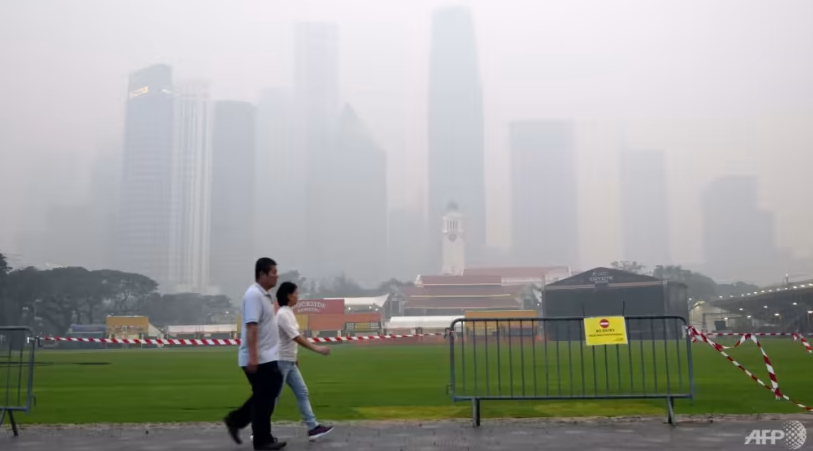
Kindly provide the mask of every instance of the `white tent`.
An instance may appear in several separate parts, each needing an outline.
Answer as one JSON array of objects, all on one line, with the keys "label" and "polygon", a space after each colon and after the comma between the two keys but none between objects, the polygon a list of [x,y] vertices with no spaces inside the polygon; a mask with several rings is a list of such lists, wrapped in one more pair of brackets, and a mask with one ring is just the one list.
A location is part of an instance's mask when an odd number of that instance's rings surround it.
[{"label": "white tent", "polygon": [[460,316],[400,316],[398,317],[392,317],[386,324],[386,329],[414,329],[418,328],[427,329],[445,329],[450,327],[453,320],[464,317]]},{"label": "white tent", "polygon": [[374,297],[354,297],[344,298],[345,307],[375,307],[382,308],[389,296],[390,295],[386,294],[385,295]]},{"label": "white tent", "polygon": [[216,334],[233,333],[237,332],[237,328],[236,324],[222,324],[218,325],[176,325],[167,327],[167,335],[173,336],[178,335],[201,334]]}]

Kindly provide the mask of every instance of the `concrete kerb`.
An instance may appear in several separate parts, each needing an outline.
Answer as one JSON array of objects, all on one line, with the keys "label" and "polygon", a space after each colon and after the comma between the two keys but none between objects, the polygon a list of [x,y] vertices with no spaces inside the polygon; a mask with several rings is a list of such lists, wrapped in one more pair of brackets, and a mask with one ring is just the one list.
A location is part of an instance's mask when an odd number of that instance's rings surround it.
[{"label": "concrete kerb", "polygon": [[[178,422],[176,423],[107,423],[85,424],[22,424],[20,429],[32,435],[57,435],[62,433],[69,436],[73,432],[107,434],[147,434],[188,429],[202,431],[223,429],[221,422]],[[489,419],[489,425],[497,429],[500,424],[509,424],[513,426],[532,425],[537,427],[547,425],[553,426],[572,425],[594,425],[598,426],[647,423],[654,424],[666,424],[665,420],[660,416],[620,416],[618,417],[558,417],[514,418]],[[802,413],[797,414],[707,414],[681,415],[678,425],[718,423],[731,423],[761,421],[783,421],[792,420],[809,421],[813,420],[813,415]],[[336,426],[355,426],[376,429],[397,426],[410,426],[420,428],[438,428],[452,426],[470,427],[470,419],[462,419],[442,420],[360,420],[326,421]],[[274,428],[295,429],[304,427],[300,422],[286,421],[274,421]]]}]

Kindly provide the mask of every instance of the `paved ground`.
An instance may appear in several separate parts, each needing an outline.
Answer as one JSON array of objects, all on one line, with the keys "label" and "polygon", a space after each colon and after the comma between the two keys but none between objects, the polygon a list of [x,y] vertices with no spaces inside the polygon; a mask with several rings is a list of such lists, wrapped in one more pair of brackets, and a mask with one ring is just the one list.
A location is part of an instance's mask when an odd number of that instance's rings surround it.
[{"label": "paved ground", "polygon": [[[339,423],[333,433],[316,443],[307,443],[302,426],[287,424],[274,427],[274,433],[289,442],[287,450],[371,450],[382,451],[509,450],[514,451],[544,449],[555,450],[650,450],[681,449],[685,451],[704,450],[731,450],[788,449],[781,444],[757,446],[744,444],[746,436],[754,429],[781,429],[786,417],[767,417],[759,420],[752,417],[744,419],[719,419],[711,422],[707,419],[682,419],[680,424],[673,428],[656,419],[554,421],[534,420],[486,420],[479,429],[472,428],[470,423],[460,421]],[[21,431],[20,437],[12,437],[6,424],[0,434],[0,451],[134,451],[251,450],[249,445],[238,446],[232,443],[221,426],[213,424],[185,424],[181,425],[62,427],[30,427]],[[791,417],[805,423],[811,437],[801,449],[813,449],[813,415]],[[250,432],[244,431],[245,440]]]}]

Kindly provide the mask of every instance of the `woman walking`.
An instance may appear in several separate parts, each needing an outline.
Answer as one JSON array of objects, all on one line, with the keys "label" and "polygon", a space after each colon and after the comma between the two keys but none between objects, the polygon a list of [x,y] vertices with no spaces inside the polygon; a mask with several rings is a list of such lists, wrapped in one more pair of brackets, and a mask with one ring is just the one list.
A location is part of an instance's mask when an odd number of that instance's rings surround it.
[{"label": "woman walking", "polygon": [[320,425],[317,421],[312,409],[306,384],[299,370],[297,357],[298,345],[325,356],[329,355],[330,349],[324,346],[315,346],[309,341],[301,336],[295,314],[292,309],[298,301],[298,286],[291,282],[285,282],[280,285],[276,294],[277,300],[280,307],[277,313],[280,343],[279,348],[279,368],[284,380],[294,393],[302,417],[308,428],[309,440],[316,440],[332,431],[333,427]]}]

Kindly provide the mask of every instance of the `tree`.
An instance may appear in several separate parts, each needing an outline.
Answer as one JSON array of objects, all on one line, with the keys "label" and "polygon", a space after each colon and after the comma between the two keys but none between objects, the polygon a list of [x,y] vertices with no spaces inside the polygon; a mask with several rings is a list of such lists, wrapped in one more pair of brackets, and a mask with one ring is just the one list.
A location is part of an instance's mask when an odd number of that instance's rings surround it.
[{"label": "tree", "polygon": [[33,307],[43,287],[43,281],[39,270],[29,267],[18,270],[11,271],[4,277],[5,281],[5,286],[0,294],[0,303],[3,307],[3,314],[0,322],[6,325],[17,326],[23,324],[23,312],[26,307],[33,312]]},{"label": "tree", "polygon": [[144,304],[151,299],[152,295],[156,294],[159,285],[149,277],[135,273],[129,273],[111,270],[99,271],[99,276],[100,282],[106,286],[106,294],[109,298],[108,302],[107,313],[115,315],[129,315],[136,314],[144,309]]},{"label": "tree", "polygon": [[720,296],[738,296],[742,294],[750,293],[759,290],[759,286],[739,281],[732,284],[717,284],[717,294]]},{"label": "tree", "polygon": [[717,295],[717,284],[709,277],[699,273],[684,269],[680,266],[675,266],[669,265],[665,266],[659,265],[653,270],[653,276],[662,279],[683,283],[687,286],[688,295],[695,302],[702,300],[709,300],[713,298]]},{"label": "tree", "polygon": [[615,261],[611,263],[611,267],[614,269],[625,271],[638,274],[643,273],[646,267],[645,265],[640,264],[636,261]]},{"label": "tree", "polygon": [[12,312],[15,306],[13,301],[7,297],[8,283],[8,274],[11,269],[8,265],[5,256],[0,252],[0,326],[5,325],[9,325],[12,318]]},{"label": "tree", "polygon": [[406,282],[400,281],[396,278],[392,278],[388,281],[383,282],[374,290],[378,294],[391,293],[408,286],[414,286],[414,282]]},{"label": "tree", "polygon": [[322,282],[317,285],[315,292],[311,294],[322,298],[333,297],[362,297],[367,295],[366,290],[362,288],[359,284],[344,274],[342,274],[327,282]]},{"label": "tree", "polygon": [[196,325],[229,322],[233,321],[226,312],[235,310],[229,298],[222,295],[211,296],[194,293],[176,293],[178,294],[152,295],[144,304],[142,309],[138,313],[149,317],[151,323],[158,326],[179,325]]},{"label": "tree", "polygon": [[281,274],[278,280],[278,284],[285,282],[291,282],[297,285],[301,292],[305,286],[306,287],[309,282],[305,277],[300,274],[298,270],[292,270]]},{"label": "tree", "polygon": [[364,288],[354,280],[343,274],[328,281],[321,280],[317,282],[311,281],[305,285],[306,289],[300,288],[300,297],[304,294],[312,298],[332,298],[380,296],[387,293],[391,293],[403,287],[415,285],[414,283],[400,281],[394,278],[381,283],[376,288]]},{"label": "tree", "polygon": [[7,275],[11,270],[11,267],[8,265],[7,260],[4,254],[0,253],[0,278]]}]

